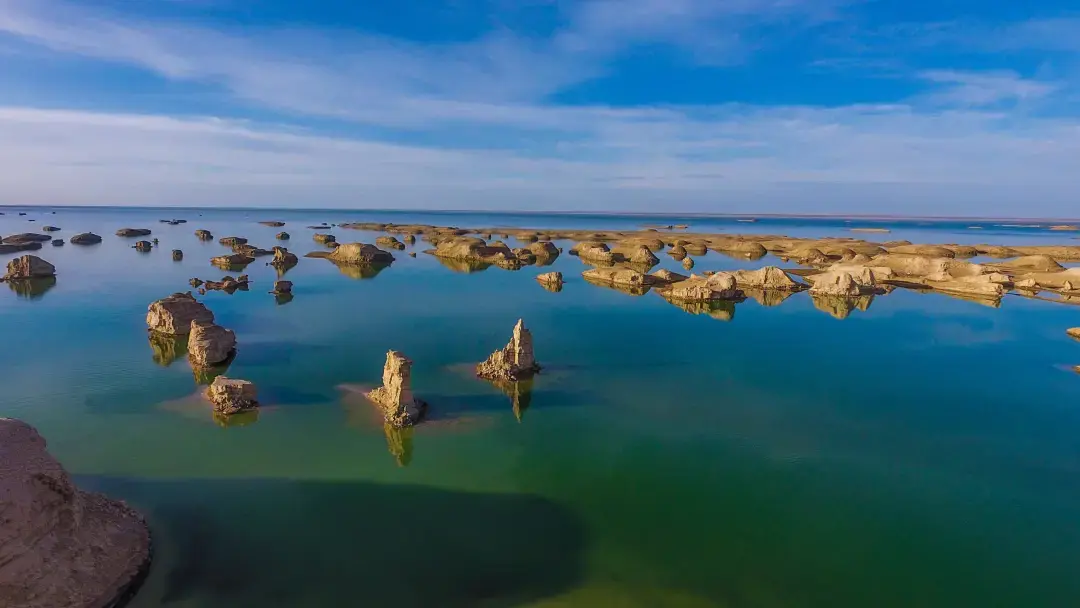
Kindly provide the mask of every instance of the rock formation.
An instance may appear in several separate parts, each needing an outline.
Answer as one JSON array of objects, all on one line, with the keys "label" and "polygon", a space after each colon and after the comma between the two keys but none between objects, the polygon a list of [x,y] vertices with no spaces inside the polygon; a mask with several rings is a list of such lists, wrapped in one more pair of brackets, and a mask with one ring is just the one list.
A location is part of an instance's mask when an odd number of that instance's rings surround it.
[{"label": "rock formation", "polygon": [[24,255],[8,262],[5,279],[9,280],[28,279],[35,279],[55,276],[55,267],[48,262],[34,255]]},{"label": "rock formation", "polygon": [[563,283],[563,277],[561,272],[551,272],[538,275],[535,279],[540,283],[547,288],[553,289],[557,291],[561,290]]},{"label": "rock formation", "polygon": [[154,245],[150,242],[144,240],[136,242],[133,248],[137,251],[144,253],[150,252]]},{"label": "rock formation", "polygon": [[189,293],[175,293],[168,297],[154,302],[149,305],[146,320],[149,329],[163,334],[176,335],[189,335],[193,320],[202,323],[213,323],[214,315],[206,306],[199,302]]},{"label": "rock formation", "polygon": [[376,238],[375,242],[377,246],[390,249],[403,250],[406,248],[405,244],[400,241],[395,237],[390,236],[381,236]]},{"label": "rock formation", "polygon": [[253,262],[254,258],[246,255],[237,253],[237,254],[218,256],[211,259],[211,264],[220,268],[225,269],[241,268]]},{"label": "rock formation", "polygon": [[213,240],[214,237],[210,231],[201,229],[195,231],[195,236],[199,239],[205,241]]},{"label": "rock formation", "polygon": [[144,229],[124,228],[117,231],[115,235],[122,237],[134,237],[147,236],[153,233],[150,229]]},{"label": "rock formation", "polygon": [[249,286],[249,281],[247,275],[241,275],[238,279],[231,276],[225,276],[219,281],[205,281],[203,291],[223,291],[229,294],[235,293],[238,290],[247,290]]},{"label": "rock formation", "polygon": [[616,259],[615,255],[608,247],[605,243],[585,241],[574,245],[570,250],[570,254],[578,256],[584,261],[595,264],[604,265],[611,265],[615,263]]},{"label": "rock formation", "polygon": [[20,245],[32,243],[40,243],[49,241],[53,238],[48,235],[33,233],[22,233],[6,237],[1,241],[5,244]]},{"label": "rock formation", "polygon": [[248,243],[248,239],[241,237],[232,236],[219,239],[219,244],[232,248],[238,245],[243,245]]},{"label": "rock formation", "polygon": [[868,268],[863,268],[859,271],[851,269],[836,269],[808,277],[812,284],[809,292],[814,295],[827,296],[852,297],[875,293],[877,284],[873,272]]},{"label": "rock formation", "polygon": [[691,270],[696,266],[695,262],[692,257],[687,256],[682,259],[682,266],[687,270]]},{"label": "rock formation", "polygon": [[650,274],[656,283],[675,283],[687,280],[690,277],[665,269],[661,269]]},{"label": "rock formation", "polygon": [[212,322],[196,319],[191,322],[187,348],[189,359],[193,367],[210,367],[224,363],[235,353],[236,339],[234,332],[217,325]]},{"label": "rock formation", "polygon": [[415,424],[423,417],[428,405],[415,397],[411,390],[411,361],[398,352],[388,351],[382,377],[383,385],[366,394],[367,398],[380,406],[383,410],[386,422],[396,427],[410,426]]},{"label": "rock formation", "polygon": [[15,608],[92,608],[118,606],[135,592],[149,568],[151,557],[150,531],[142,516],[122,502],[78,489],[60,464],[47,452],[45,440],[30,426],[18,420],[0,418],[0,580],[0,606]]},{"label": "rock formation", "polygon": [[59,231],[62,229],[61,228],[53,226],[47,225],[48,226],[43,226],[42,229],[45,232],[54,232]]},{"label": "rock formation", "polygon": [[333,234],[317,233],[313,235],[313,240],[318,243],[325,245],[336,242],[336,238]]},{"label": "rock formation", "polygon": [[519,320],[514,327],[511,340],[503,349],[496,351],[476,367],[476,373],[478,377],[490,380],[517,380],[530,377],[540,371],[540,367],[536,362],[534,356],[531,332],[524,326],[523,320]]},{"label": "rock formation", "polygon": [[55,239],[51,242],[53,246],[61,246],[65,245],[65,241],[62,239]]},{"label": "rock formation", "polygon": [[652,278],[635,270],[626,268],[595,268],[582,273],[583,278],[591,282],[633,288],[641,288],[650,286],[653,282]]},{"label": "rock formation", "polygon": [[522,263],[507,246],[488,245],[482,239],[469,237],[450,237],[439,239],[435,249],[425,252],[439,258],[478,264],[488,266],[493,265],[510,270],[517,270],[522,267]]},{"label": "rock formation", "polygon": [[292,292],[293,283],[291,281],[283,280],[279,280],[274,283],[274,288],[270,293],[277,295],[287,294],[291,294]]},{"label": "rock formation", "polygon": [[741,300],[744,294],[738,289],[735,277],[731,273],[721,272],[707,277],[694,275],[688,279],[671,284],[660,289],[660,293],[665,299],[683,302],[705,302],[715,300]]},{"label": "rock formation", "polygon": [[260,221],[259,224],[270,227],[282,227],[286,225],[286,222],[276,221]]},{"label": "rock formation", "polygon": [[782,270],[774,266],[767,266],[757,270],[740,270],[733,273],[739,288],[744,289],[753,289],[787,291],[800,291],[808,286],[795,281]]},{"label": "rock formation", "polygon": [[206,390],[206,396],[213,405],[215,414],[229,416],[251,410],[258,407],[257,394],[257,387],[251,382],[244,380],[228,378],[224,376],[217,376]]},{"label": "rock formation", "polygon": [[1080,340],[1080,326],[1075,328],[1071,328],[1067,330],[1067,335],[1075,339]]},{"label": "rock formation", "polygon": [[358,243],[347,243],[339,246],[326,257],[339,264],[370,266],[388,265],[394,261],[393,255],[370,244]]},{"label": "rock formation", "polygon": [[183,251],[175,248],[172,252],[172,259],[175,261],[183,261]]},{"label": "rock formation", "polygon": [[287,232],[280,232],[275,236],[279,240],[289,240],[291,237],[289,233]]}]

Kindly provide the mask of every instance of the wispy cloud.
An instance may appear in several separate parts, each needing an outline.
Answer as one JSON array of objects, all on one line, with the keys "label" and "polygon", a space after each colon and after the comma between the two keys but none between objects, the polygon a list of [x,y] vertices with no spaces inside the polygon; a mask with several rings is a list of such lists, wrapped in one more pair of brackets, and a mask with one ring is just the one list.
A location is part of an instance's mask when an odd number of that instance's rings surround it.
[{"label": "wispy cloud", "polygon": [[966,72],[951,70],[931,70],[919,72],[919,78],[942,86],[925,97],[929,101],[950,106],[990,106],[1005,102],[1019,102],[1043,98],[1055,92],[1061,85],[1057,83],[1045,82],[1024,78],[1015,72],[1007,71],[979,72]]}]

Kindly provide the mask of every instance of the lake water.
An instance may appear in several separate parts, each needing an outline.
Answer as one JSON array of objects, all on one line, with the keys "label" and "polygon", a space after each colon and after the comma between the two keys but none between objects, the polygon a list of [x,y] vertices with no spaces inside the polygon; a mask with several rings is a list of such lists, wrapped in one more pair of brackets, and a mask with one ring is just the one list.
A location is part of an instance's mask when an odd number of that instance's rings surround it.
[{"label": "lake water", "polygon": [[[155,537],[155,564],[133,607],[201,608],[387,606],[615,606],[838,607],[1074,606],[1080,604],[1080,482],[1079,346],[1064,330],[1080,324],[1080,308],[1008,296],[999,309],[941,295],[898,290],[839,320],[803,293],[770,307],[751,300],[711,314],[689,314],[651,293],[637,297],[583,282],[581,261],[564,253],[550,268],[456,273],[428,255],[405,256],[373,278],[353,279],[325,260],[304,259],[284,277],[294,282],[295,300],[281,306],[268,292],[277,274],[260,259],[249,267],[251,291],[200,297],[239,338],[239,354],[226,374],[257,383],[264,406],[258,415],[220,424],[194,395],[200,389],[184,356],[171,363],[148,341],[144,319],[148,302],[188,288],[189,277],[221,278],[207,260],[228,251],[215,239],[236,234],[269,249],[276,231],[257,220],[286,220],[294,253],[319,250],[308,224],[351,221],[549,227],[634,228],[644,222],[681,223],[679,218],[304,211],[30,209],[24,218],[5,208],[0,234],[60,226],[59,238],[90,230],[105,237],[98,247],[46,247],[35,253],[58,266],[56,286],[40,294],[0,293],[0,383],[5,388],[0,413],[35,424],[79,484],[128,500],[148,515]],[[356,387],[377,385],[388,348],[414,359],[413,389],[431,404],[432,420],[408,431],[388,433]],[[525,318],[545,371],[515,399],[471,374],[471,366],[507,342],[516,319]],[[865,238],[922,242],[1074,243],[1070,233],[984,224],[891,222],[892,233]],[[851,225],[835,220],[763,220],[752,224],[691,217],[692,230],[845,237]],[[145,255],[112,233],[120,227],[151,227],[161,246]],[[770,257],[747,263],[711,253],[698,259],[697,271],[780,264]],[[545,292],[532,278],[559,269],[568,279],[562,293]],[[340,242],[374,242],[375,234],[335,229]],[[209,228],[216,241],[201,243],[191,233]],[[175,227],[157,222],[170,216],[190,220]],[[184,249],[184,262],[170,260],[173,248]],[[663,254],[662,267],[681,269]]]}]

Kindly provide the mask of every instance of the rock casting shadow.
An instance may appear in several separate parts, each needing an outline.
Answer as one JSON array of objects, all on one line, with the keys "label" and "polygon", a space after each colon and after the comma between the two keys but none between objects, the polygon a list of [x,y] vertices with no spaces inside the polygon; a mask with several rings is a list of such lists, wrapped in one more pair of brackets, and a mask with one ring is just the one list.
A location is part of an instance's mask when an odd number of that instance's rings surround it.
[{"label": "rock casting shadow", "polygon": [[262,608],[269,606],[369,606],[426,607],[484,606],[497,607],[525,605],[568,591],[582,580],[585,533],[581,522],[568,510],[545,499],[524,495],[484,494],[356,482],[249,480],[138,481],[94,478],[86,485],[126,500],[147,514],[155,539],[156,563],[142,592],[130,606],[139,608],[191,601],[203,607]]}]

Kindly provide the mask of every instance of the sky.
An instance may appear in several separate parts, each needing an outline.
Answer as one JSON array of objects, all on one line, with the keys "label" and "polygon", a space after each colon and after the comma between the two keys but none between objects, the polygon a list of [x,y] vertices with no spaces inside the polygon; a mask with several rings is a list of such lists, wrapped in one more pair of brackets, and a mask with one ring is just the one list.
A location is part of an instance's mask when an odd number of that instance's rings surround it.
[{"label": "sky", "polygon": [[1080,5],[1071,0],[430,0],[0,0],[0,205],[147,205],[437,209],[933,215],[1021,217],[1080,217]]}]

